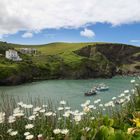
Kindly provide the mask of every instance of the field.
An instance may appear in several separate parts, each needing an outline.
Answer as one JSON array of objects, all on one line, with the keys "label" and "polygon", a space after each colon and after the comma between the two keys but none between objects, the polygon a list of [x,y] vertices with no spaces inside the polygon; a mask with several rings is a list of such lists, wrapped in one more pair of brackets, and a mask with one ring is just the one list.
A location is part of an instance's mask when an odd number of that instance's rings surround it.
[{"label": "field", "polygon": [[69,51],[73,51],[81,48],[85,46],[95,44],[93,43],[49,43],[51,44],[41,45],[20,45],[12,44],[11,46],[17,49],[22,48],[27,48],[25,47],[33,48],[37,48],[39,52],[40,51],[42,54],[49,55],[53,55]]}]

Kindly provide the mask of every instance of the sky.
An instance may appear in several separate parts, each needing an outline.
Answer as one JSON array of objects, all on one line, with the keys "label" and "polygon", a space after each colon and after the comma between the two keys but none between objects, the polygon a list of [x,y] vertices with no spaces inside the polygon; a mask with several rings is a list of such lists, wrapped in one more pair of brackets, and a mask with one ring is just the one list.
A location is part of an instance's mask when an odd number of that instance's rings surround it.
[{"label": "sky", "polygon": [[15,1],[7,0],[0,0],[0,40],[12,43],[23,44],[45,44],[53,42],[112,42],[130,44],[140,46],[140,0],[116,0],[118,1],[110,0],[49,0],[13,0]]}]

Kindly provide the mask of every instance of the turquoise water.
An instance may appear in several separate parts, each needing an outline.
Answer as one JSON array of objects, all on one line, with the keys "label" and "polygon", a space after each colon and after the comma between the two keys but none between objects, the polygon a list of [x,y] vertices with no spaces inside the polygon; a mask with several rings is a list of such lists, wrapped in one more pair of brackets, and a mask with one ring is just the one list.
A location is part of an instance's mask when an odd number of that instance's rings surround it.
[{"label": "turquoise water", "polygon": [[[91,99],[89,100],[93,101],[100,98],[101,99],[103,103],[110,101],[113,98],[111,97],[117,96],[125,90],[133,88],[132,87],[132,83],[131,85],[130,80],[134,77],[121,77],[118,76],[111,79],[100,79],[80,80],[52,80],[35,82],[27,84],[16,86],[4,87],[0,87],[0,94],[4,92],[5,93],[9,95],[11,95],[17,98],[19,97],[20,99],[25,101],[31,97],[34,99],[35,98],[40,97],[41,99],[48,100],[52,99],[52,102],[56,102],[62,100],[62,99],[68,101],[71,106],[79,108],[78,106],[86,100]],[[89,97],[85,97],[83,93],[87,91],[95,85],[100,84],[100,83],[104,83],[110,87],[108,91],[98,93],[97,95]]]}]

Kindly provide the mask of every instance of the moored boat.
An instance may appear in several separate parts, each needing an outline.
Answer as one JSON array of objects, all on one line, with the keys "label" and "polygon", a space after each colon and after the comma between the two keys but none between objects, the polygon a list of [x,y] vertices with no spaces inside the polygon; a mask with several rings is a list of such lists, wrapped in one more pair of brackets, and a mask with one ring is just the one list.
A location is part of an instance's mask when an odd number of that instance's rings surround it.
[{"label": "moored boat", "polygon": [[109,86],[107,86],[104,84],[100,84],[95,87],[94,88],[98,91],[105,91],[109,90]]},{"label": "moored boat", "polygon": [[87,92],[86,91],[85,96],[90,96],[98,94],[97,93],[97,91],[95,90],[91,90]]}]

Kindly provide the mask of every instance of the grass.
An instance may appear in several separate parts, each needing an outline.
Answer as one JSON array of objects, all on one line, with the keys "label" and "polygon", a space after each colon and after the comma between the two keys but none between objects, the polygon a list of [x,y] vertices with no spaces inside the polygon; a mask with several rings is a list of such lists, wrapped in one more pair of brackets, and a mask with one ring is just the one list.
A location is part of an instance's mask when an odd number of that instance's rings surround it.
[{"label": "grass", "polygon": [[22,140],[26,139],[33,140],[139,140],[140,138],[140,85],[138,80],[133,80],[131,81],[136,87],[130,91],[127,90],[120,94],[116,99],[123,100],[122,104],[118,105],[115,104],[115,98],[106,104],[102,104],[100,99],[95,100],[94,104],[90,104],[90,100],[85,101],[85,103],[81,104],[81,110],[72,110],[72,108],[68,106],[67,102],[62,100],[56,106],[52,102],[44,103],[39,99],[36,101],[27,101],[27,103],[20,102],[16,102],[14,98],[5,95],[1,98],[0,111],[0,140]]},{"label": "grass", "polygon": [[80,68],[79,67],[82,63],[82,59],[83,61],[84,57],[79,56],[72,52],[66,52],[60,55],[62,58],[64,62],[64,64],[74,69],[76,68]]},{"label": "grass", "polygon": [[[4,85],[3,80],[8,79],[14,78],[16,82],[20,76],[22,80],[27,78],[25,77],[30,77],[29,81],[32,81],[34,79],[42,79],[69,78],[73,79],[84,78],[105,77],[112,77],[115,69],[121,70],[127,73],[130,69],[132,72],[136,70],[139,71],[139,66],[140,64],[138,60],[139,54],[139,48],[134,46],[121,44],[111,43],[99,43],[95,42],[85,43],[67,43],[59,42],[41,45],[24,45],[4,43],[0,43],[0,54],[3,54],[0,59],[1,77],[4,79],[0,79]],[[8,60],[4,58],[5,56],[5,51],[12,48],[19,50],[21,48],[28,48],[26,47],[33,48],[37,48],[37,54],[22,54],[18,52],[19,56],[24,60],[20,62],[13,62]],[[14,69],[18,73],[15,77]],[[135,62],[130,58],[134,56]],[[9,84],[13,84],[12,81],[9,81]],[[24,70],[28,68],[29,72]],[[131,61],[133,61],[131,65]]]},{"label": "grass", "polygon": [[19,45],[13,44],[12,46],[17,49],[24,47],[35,48],[39,50],[37,51],[39,51],[43,54],[48,55],[52,55],[61,53],[69,51],[73,51],[81,48],[85,46],[95,44],[93,43],[49,43],[51,44],[39,45]]},{"label": "grass", "polygon": [[[11,44],[11,48],[12,47],[19,50],[21,48],[35,48],[43,54],[48,55],[52,55],[61,53],[71,51],[69,52],[74,51],[89,45],[95,45],[95,46],[99,44],[99,45],[102,44],[111,44],[118,45],[122,45],[124,44],[115,43],[99,42],[94,42],[78,43],[72,43],[58,42],[54,42],[56,43],[52,43],[41,45],[23,45],[15,44]],[[124,45],[126,46],[130,46],[130,45]],[[131,46],[131,47],[135,47],[133,46]]]},{"label": "grass", "polygon": [[140,62],[138,62],[131,64],[126,64],[122,66],[124,67],[122,67],[125,73],[126,70],[126,72],[129,71],[135,71],[133,72],[138,71],[135,67],[136,66],[140,66]]},{"label": "grass", "polygon": [[11,73],[13,74],[17,74],[16,73],[18,70],[18,65],[16,64],[9,64],[11,65],[7,64],[0,64],[0,79],[4,79],[6,77],[11,75]]}]

